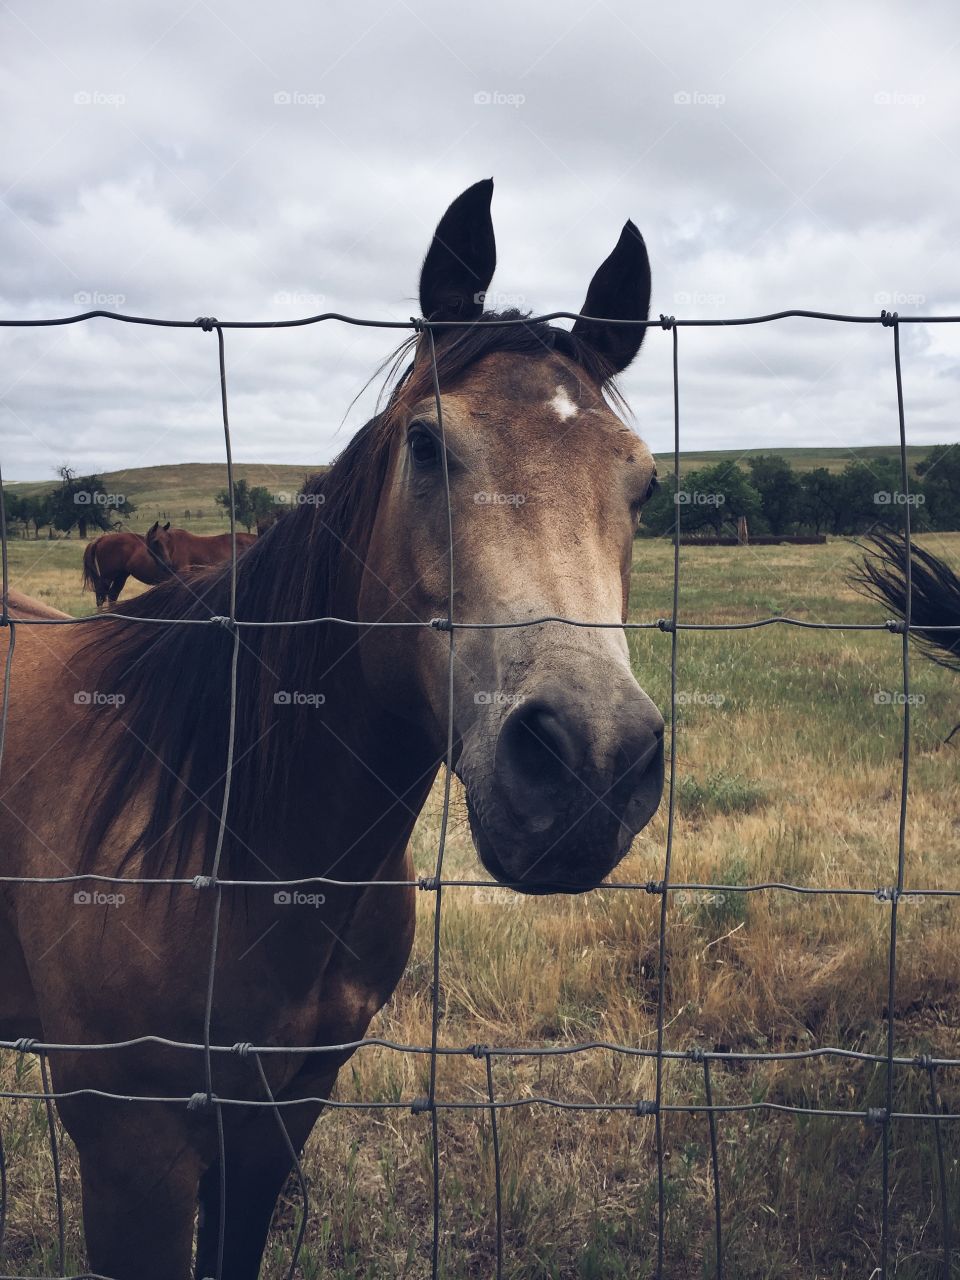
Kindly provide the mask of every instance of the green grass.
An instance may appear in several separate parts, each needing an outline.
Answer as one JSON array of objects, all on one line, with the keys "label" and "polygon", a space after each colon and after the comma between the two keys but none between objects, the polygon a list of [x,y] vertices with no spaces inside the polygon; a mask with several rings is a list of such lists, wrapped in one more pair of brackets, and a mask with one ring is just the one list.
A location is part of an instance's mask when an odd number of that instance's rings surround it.
[{"label": "green grass", "polygon": [[[729,887],[771,880],[809,886],[886,886],[896,882],[902,713],[875,695],[900,688],[900,640],[887,632],[809,631],[778,625],[748,632],[680,632],[678,639],[677,806],[671,879],[719,886],[707,896],[678,890],[667,909],[666,1046],[782,1051],[831,1045],[884,1053],[890,905],[868,897],[737,893]],[[643,892],[598,892],[582,898],[527,899],[498,889],[445,890],[442,919],[442,1044],[566,1045],[589,1038],[645,1047],[655,1044],[660,898]],[[755,1111],[718,1117],[726,1274],[739,1280],[840,1280],[872,1274],[879,1260],[881,1131],[859,1121]],[[522,1280],[646,1276],[656,1258],[656,1172],[653,1121],[630,1113],[560,1112],[536,1106],[500,1112],[507,1275]],[[302,1276],[421,1278],[429,1274],[431,1174],[429,1117],[397,1112],[340,1111],[320,1121],[304,1154],[313,1202]],[[856,547],[838,539],[816,547],[683,548],[681,562],[680,619],[743,622],[773,614],[846,623],[885,616],[845,585]],[[916,657],[912,688],[924,698],[914,711],[906,849],[907,888],[960,886],[960,754],[943,741],[960,716],[960,679]],[[899,910],[896,1053],[960,1056],[960,901],[908,897]],[[481,1112],[440,1112],[443,1275],[454,1280],[493,1275],[493,1164],[489,1116]],[[678,1280],[714,1274],[708,1126],[702,1113],[665,1116],[667,1277]],[[884,1070],[855,1061],[815,1060],[712,1067],[715,1101],[863,1110],[884,1105]],[[940,1277],[939,1183],[932,1125],[903,1121],[891,1132],[891,1252],[898,1280]],[[9,1104],[2,1119],[10,1175],[9,1269],[24,1275],[50,1274],[55,1260],[51,1169],[41,1109]],[[497,1058],[494,1084],[499,1098],[545,1094],[573,1101],[634,1102],[654,1096],[652,1061],[598,1050],[561,1058]],[[412,963],[370,1033],[410,1043],[428,1043],[433,918],[423,903]],[[372,1048],[356,1053],[336,1085],[343,1100],[411,1099],[425,1093],[427,1062]],[[12,547],[16,584],[68,607],[89,607],[75,589],[77,543]],[[629,611],[636,620],[670,615],[673,549],[654,539],[637,543]],[[628,634],[637,678],[661,707],[669,709],[671,637],[656,629]],[[615,875],[644,882],[663,877],[666,804]],[[448,1056],[437,1063],[440,1098],[485,1098],[484,1063]],[[278,1213],[264,1271],[271,1280],[284,1276],[298,1219],[298,1196],[292,1183]],[[444,875],[478,876],[460,791],[456,784]],[[439,783],[418,821],[412,842],[419,875],[433,872],[442,807]],[[703,1101],[703,1067],[683,1060],[664,1066],[664,1099],[694,1105]],[[931,1104],[926,1072],[904,1067],[895,1073],[896,1109],[926,1113]],[[64,1159],[71,1266],[82,1262],[76,1160],[66,1141]],[[960,1125],[942,1125],[955,1234],[960,1200]],[[941,1071],[936,1079],[944,1108],[960,1113],[957,1072]],[[960,533],[921,540],[957,564]],[[20,1088],[37,1082],[31,1059],[20,1066]]]}]

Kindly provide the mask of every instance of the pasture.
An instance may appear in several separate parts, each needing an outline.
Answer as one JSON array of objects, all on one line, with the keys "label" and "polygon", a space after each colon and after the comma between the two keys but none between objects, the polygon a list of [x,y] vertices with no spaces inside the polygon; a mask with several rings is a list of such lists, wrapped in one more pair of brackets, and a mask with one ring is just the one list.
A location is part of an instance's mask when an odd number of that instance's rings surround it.
[{"label": "pasture", "polygon": [[[673,880],[733,885],[776,879],[809,886],[885,886],[895,883],[901,762],[900,640],[887,633],[819,632],[776,626],[755,631],[679,634],[677,734],[678,795]],[[868,897],[678,892],[669,901],[666,1044],[670,1049],[799,1050],[828,1046],[884,1052],[890,905]],[[604,888],[585,897],[524,898],[491,884],[491,889],[449,888],[443,896],[441,1045],[535,1046],[602,1040],[648,1048],[656,1042],[658,897]],[[652,1118],[621,1113],[559,1111],[537,1105],[499,1112],[504,1202],[504,1273],[520,1280],[645,1276],[656,1254],[656,1174]],[[756,1111],[717,1118],[725,1265],[731,1277],[868,1277],[877,1261],[880,1236],[880,1130],[861,1121]],[[431,1166],[429,1118],[407,1112],[347,1110],[323,1117],[303,1159],[313,1201],[300,1272],[306,1277],[421,1277],[429,1273]],[[884,613],[844,585],[857,548],[835,539],[822,547],[682,548],[680,619],[729,622],[781,613],[809,620],[881,620]],[[960,677],[913,657],[914,727],[907,830],[907,889],[960,886],[960,747],[942,743],[960,717]],[[900,910],[896,1053],[957,1056],[960,1049],[960,900],[908,898]],[[442,1274],[451,1278],[492,1276],[494,1183],[490,1117],[482,1111],[441,1111]],[[8,1182],[6,1271],[23,1276],[52,1274],[57,1266],[54,1185],[42,1102],[5,1103],[1,1114]],[[941,1275],[939,1189],[932,1124],[900,1121],[892,1129],[891,1257],[902,1280]],[[815,1060],[713,1067],[715,1102],[770,1102],[855,1110],[883,1105],[884,1069],[853,1061]],[[712,1188],[705,1116],[666,1115],[667,1276],[714,1274]],[[497,1098],[544,1095],[576,1102],[631,1102],[653,1096],[654,1062],[601,1049],[566,1056],[495,1059]],[[80,542],[11,542],[11,584],[75,615],[91,608],[80,592]],[[371,1033],[409,1044],[429,1044],[433,898],[422,894],[414,959]],[[425,1093],[429,1059],[370,1047],[359,1052],[341,1073],[335,1096],[346,1102],[411,1100]],[[665,541],[635,543],[630,617],[648,619],[670,614],[672,547]],[[669,635],[644,630],[628,636],[636,674],[665,713],[670,701]],[[662,877],[667,800],[614,877],[644,882]],[[439,1099],[485,1099],[484,1062],[452,1055],[438,1060]],[[83,1270],[78,1171],[68,1139],[62,1145],[69,1273]],[[297,1226],[300,1196],[293,1181],[273,1226],[265,1274],[283,1277]],[[455,784],[455,821],[447,841],[444,875],[482,878]],[[669,1061],[665,1068],[665,1102],[703,1102],[703,1066]],[[439,783],[414,832],[418,874],[433,873],[441,807]],[[899,1068],[895,1108],[928,1112],[931,1086],[924,1069]],[[4,1053],[3,1088],[39,1088],[37,1060]],[[942,1126],[951,1204],[960,1205],[960,1129]],[[960,1089],[947,1071],[936,1080],[945,1111],[960,1112]],[[920,540],[955,564],[960,558],[959,534]]]}]

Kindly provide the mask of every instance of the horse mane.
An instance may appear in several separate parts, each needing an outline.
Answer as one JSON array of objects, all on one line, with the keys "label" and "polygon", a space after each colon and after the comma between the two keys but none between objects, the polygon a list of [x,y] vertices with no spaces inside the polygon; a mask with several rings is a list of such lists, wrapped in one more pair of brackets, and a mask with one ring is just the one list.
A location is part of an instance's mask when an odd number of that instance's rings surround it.
[{"label": "horse mane", "polygon": [[[141,876],[158,878],[210,872],[222,804],[229,737],[233,632],[207,620],[230,615],[230,563],[171,579],[122,605],[123,618],[96,625],[79,655],[100,690],[122,695],[121,730],[105,749],[102,776],[91,798],[81,829],[80,870],[93,869],[119,817],[143,790],[152,798],[141,831],[118,854],[118,872],[137,860]],[[416,334],[400,345],[380,370],[389,369],[380,400],[392,383],[388,404],[359,430],[329,469],[306,483],[304,500],[263,533],[237,563],[236,617],[252,621],[289,621],[328,616],[356,618],[359,572],[371,537],[392,444],[405,405],[422,399],[434,389],[431,365]],[[357,633],[334,622],[302,627],[241,627],[236,676],[235,751],[221,869],[234,876],[246,868],[257,876],[255,842],[297,796],[311,793],[307,767],[311,710],[286,706],[281,726],[273,695],[283,690],[313,690],[317,674],[330,666],[338,647],[353,644]],[[510,311],[485,314],[474,326],[437,332],[436,359],[439,386],[446,390],[487,354],[509,352],[533,357],[555,352],[568,358],[621,403],[601,357],[570,332]],[[202,867],[192,855],[198,840],[204,841]],[[177,618],[207,625],[159,625]]]}]

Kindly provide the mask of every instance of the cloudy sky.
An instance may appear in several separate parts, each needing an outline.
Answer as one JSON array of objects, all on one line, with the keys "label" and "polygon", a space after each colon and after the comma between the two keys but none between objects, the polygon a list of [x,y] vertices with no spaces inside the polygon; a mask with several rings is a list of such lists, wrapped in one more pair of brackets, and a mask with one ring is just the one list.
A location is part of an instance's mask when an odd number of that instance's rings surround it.
[{"label": "cloudy sky", "polygon": [[[590,277],[630,215],[646,236],[654,271],[653,311],[686,316],[737,316],[794,306],[841,311],[960,314],[958,239],[960,10],[953,4],[826,4],[818,0],[643,6],[624,0],[561,0],[460,5],[436,0],[275,0],[0,1],[4,144],[0,151],[0,316],[26,318],[67,315],[94,305],[164,318],[283,319],[328,309],[381,319],[415,315],[418,268],[436,220],[453,195],[492,173],[500,266],[492,289],[499,302],[540,310],[578,308]],[[153,330],[99,320],[69,328],[0,331],[0,461],[5,479],[47,478],[61,461],[82,471],[222,458],[215,337],[198,331]],[[794,320],[760,328],[681,331],[683,445],[686,449],[895,442],[896,423],[890,330]],[[331,459],[370,407],[369,395],[347,416],[347,407],[396,340],[392,334],[327,324],[303,330],[226,335],[234,446],[238,459],[313,464]],[[909,326],[902,332],[908,432],[914,442],[959,440],[960,326]],[[624,383],[640,429],[656,451],[671,447],[669,335],[654,329]]]}]

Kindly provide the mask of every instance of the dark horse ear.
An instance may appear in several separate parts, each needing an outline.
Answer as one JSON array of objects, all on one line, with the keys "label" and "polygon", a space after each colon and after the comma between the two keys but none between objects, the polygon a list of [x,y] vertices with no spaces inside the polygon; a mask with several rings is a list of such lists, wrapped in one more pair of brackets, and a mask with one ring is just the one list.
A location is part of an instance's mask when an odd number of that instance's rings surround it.
[{"label": "dark horse ear", "polygon": [[493,276],[496,263],[496,248],[490,209],[494,180],[488,179],[474,184],[455,199],[440,220],[422,267],[419,286],[421,315],[426,319],[441,321],[469,321],[477,318],[483,311],[483,298]]},{"label": "dark horse ear", "polygon": [[169,530],[171,526],[170,521],[167,521],[165,525],[163,527],[164,531],[165,531]]},{"label": "dark horse ear", "polygon": [[155,521],[153,525],[147,530],[147,538],[157,530],[159,525],[159,521]]},{"label": "dark horse ear", "polygon": [[643,239],[633,222],[628,220],[613,251],[599,268],[591,281],[581,313],[573,327],[573,333],[601,356],[614,374],[620,372],[630,364],[638,352],[646,329],[633,324],[604,325],[582,318],[588,316],[643,322],[648,318],[651,288],[651,277],[648,256]]}]

